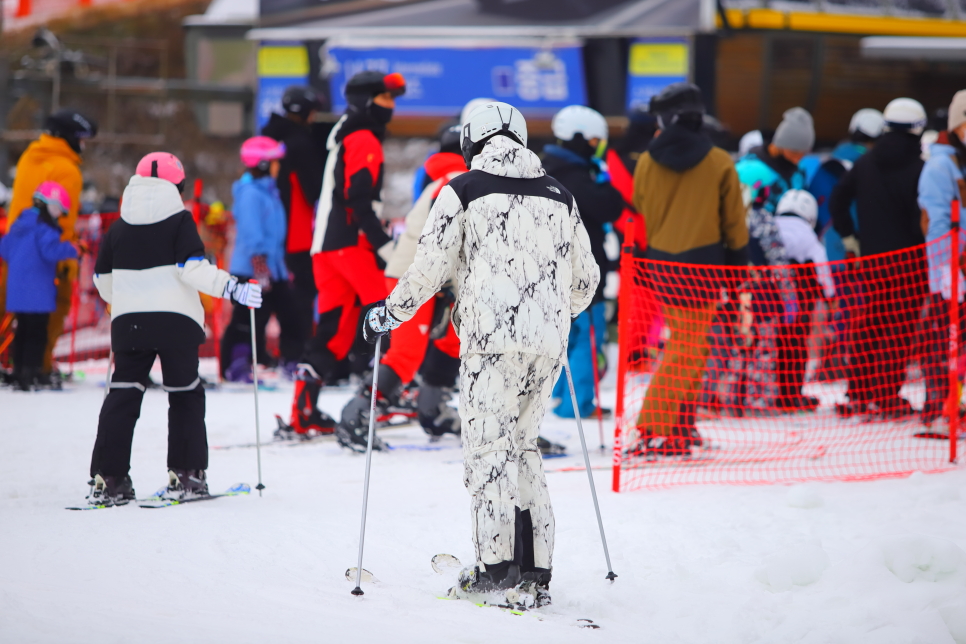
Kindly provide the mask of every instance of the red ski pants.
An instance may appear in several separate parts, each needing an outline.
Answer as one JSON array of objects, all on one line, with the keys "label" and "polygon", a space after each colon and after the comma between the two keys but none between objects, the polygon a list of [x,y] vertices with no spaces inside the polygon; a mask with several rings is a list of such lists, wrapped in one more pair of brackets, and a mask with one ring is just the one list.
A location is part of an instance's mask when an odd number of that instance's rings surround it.
[{"label": "red ski pants", "polygon": [[368,245],[361,242],[357,246],[317,253],[312,257],[315,282],[318,292],[318,310],[320,318],[313,344],[317,346],[324,345],[337,360],[345,359],[355,339],[360,308],[386,298],[388,294],[383,273],[377,266],[374,254]]}]

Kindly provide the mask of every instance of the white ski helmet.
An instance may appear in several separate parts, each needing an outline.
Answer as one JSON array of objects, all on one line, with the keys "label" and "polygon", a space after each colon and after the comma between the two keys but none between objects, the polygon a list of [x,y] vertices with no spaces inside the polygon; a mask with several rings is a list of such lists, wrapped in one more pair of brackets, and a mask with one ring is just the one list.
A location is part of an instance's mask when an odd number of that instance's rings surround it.
[{"label": "white ski helmet", "polygon": [[863,134],[872,139],[878,138],[883,132],[885,125],[885,120],[882,112],[871,108],[864,108],[859,110],[852,116],[848,130],[851,135],[858,132]]},{"label": "white ski helmet", "polygon": [[794,189],[784,193],[779,202],[776,209],[776,214],[780,216],[787,214],[797,215],[806,221],[810,227],[814,228],[817,222],[818,212],[818,205],[814,196],[806,190]]},{"label": "white ski helmet", "polygon": [[485,104],[495,102],[495,99],[487,98],[475,98],[466,103],[461,112],[460,119],[460,125],[464,124],[471,113],[478,107]]},{"label": "white ski helmet", "polygon": [[479,152],[476,145],[496,134],[502,134],[515,140],[525,147],[528,139],[526,123],[522,114],[514,107],[506,103],[493,101],[479,106],[470,113],[463,125],[460,141],[462,153],[467,166],[471,165],[472,158]]},{"label": "white ski helmet", "polygon": [[558,139],[564,141],[571,141],[577,133],[581,134],[586,141],[597,138],[605,142],[608,138],[608,127],[605,118],[597,111],[583,105],[572,105],[562,109],[553,117],[551,126],[554,136]]},{"label": "white ski helmet", "polygon": [[921,135],[927,122],[927,115],[922,105],[916,100],[909,98],[898,98],[890,102],[886,107],[883,113],[885,124],[890,130],[905,131],[915,135]]},{"label": "white ski helmet", "polygon": [[744,134],[739,141],[739,157],[745,157],[751,150],[764,144],[764,139],[760,130],[753,130]]}]

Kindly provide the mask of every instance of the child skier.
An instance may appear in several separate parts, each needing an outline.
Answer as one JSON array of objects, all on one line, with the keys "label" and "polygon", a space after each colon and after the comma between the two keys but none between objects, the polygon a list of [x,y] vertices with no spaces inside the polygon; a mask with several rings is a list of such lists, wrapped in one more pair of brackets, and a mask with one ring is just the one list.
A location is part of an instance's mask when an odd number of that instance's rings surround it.
[{"label": "child skier", "polygon": [[78,252],[70,242],[61,240],[62,230],[57,221],[70,212],[71,200],[66,190],[57,182],[45,181],[36,188],[33,197],[33,207],[22,211],[6,236],[0,238],[0,255],[8,264],[7,310],[16,315],[17,326],[13,344],[14,388],[26,391],[37,387],[43,367],[43,358],[48,339],[47,329],[50,315],[56,308],[56,270],[58,262],[78,258]]},{"label": "child skier", "polygon": [[376,304],[366,314],[363,330],[370,342],[412,317],[450,278],[457,282],[453,321],[461,342],[460,407],[466,486],[470,493],[476,564],[461,571],[459,585],[462,592],[485,592],[525,585],[539,606],[548,604],[555,525],[536,437],[565,354],[571,321],[590,304],[599,281],[599,271],[572,195],[557,181],[546,175],[538,157],[526,148],[527,132],[523,115],[507,103],[493,102],[477,107],[463,124],[461,148],[470,171],[453,179],[439,194],[420,240],[414,261],[384,303]]},{"label": "child skier", "polygon": [[114,358],[114,370],[100,415],[90,471],[95,483],[88,502],[93,505],[122,505],[136,498],[129,472],[132,439],[149,373],[157,356],[162,361],[163,389],[169,393],[168,485],[163,497],[178,500],[207,495],[206,471],[208,459],[205,420],[205,393],[198,376],[199,346],[205,341],[204,312],[198,292],[229,299],[254,309],[261,306],[261,287],[257,282],[248,284],[211,265],[204,257],[204,248],[191,214],[186,211],[180,194],[186,180],[183,166],[173,154],[155,151],[141,160],[123,195],[120,218],[104,236],[95,266],[94,281],[101,297],[112,306],[111,342]]},{"label": "child skier", "polygon": [[[255,325],[258,364],[273,366],[274,361],[267,353],[265,343],[265,328],[272,314],[276,316],[281,329],[279,345],[282,363],[295,363],[303,347],[296,310],[288,281],[289,274],[285,262],[286,216],[273,176],[277,173],[280,161],[286,154],[285,145],[268,136],[251,137],[242,144],[239,156],[247,171],[233,185],[233,213],[236,224],[236,237],[229,270],[242,281],[258,280],[263,290],[263,305],[256,314]],[[248,307],[236,305],[231,320],[223,335],[221,348],[222,374],[227,380],[250,382],[252,377],[250,316]]]}]

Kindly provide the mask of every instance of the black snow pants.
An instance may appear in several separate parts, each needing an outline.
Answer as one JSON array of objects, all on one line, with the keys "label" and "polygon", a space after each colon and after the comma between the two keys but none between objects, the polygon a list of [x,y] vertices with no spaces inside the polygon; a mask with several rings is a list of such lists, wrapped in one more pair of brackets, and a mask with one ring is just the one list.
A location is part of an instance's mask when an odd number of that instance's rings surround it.
[{"label": "black snow pants", "polygon": [[[261,308],[255,310],[256,344],[259,365],[274,366],[274,362],[267,352],[265,329],[272,315],[276,316],[280,327],[279,350],[283,362],[294,363],[299,360],[306,340],[308,336],[302,335],[304,326],[294,293],[288,282],[272,282],[270,290],[263,291],[263,303]],[[236,345],[243,344],[250,348],[251,338],[250,311],[248,307],[234,303],[231,320],[224,332],[221,342],[220,370],[223,378],[232,361],[232,351]]]},{"label": "black snow pants", "polygon": [[40,375],[43,367],[43,360],[48,340],[48,330],[49,313],[16,313],[17,326],[12,346],[13,369],[15,377],[23,379],[29,379]]},{"label": "black snow pants", "polygon": [[126,476],[129,471],[134,428],[139,417],[145,386],[156,357],[160,358],[163,377],[163,388],[169,395],[167,469],[206,470],[208,463],[208,450],[205,421],[205,393],[198,374],[199,348],[196,344],[169,349],[116,351],[114,355],[115,363],[109,392],[101,409],[96,440],[93,452],[90,472],[92,477],[98,473],[104,476]]}]

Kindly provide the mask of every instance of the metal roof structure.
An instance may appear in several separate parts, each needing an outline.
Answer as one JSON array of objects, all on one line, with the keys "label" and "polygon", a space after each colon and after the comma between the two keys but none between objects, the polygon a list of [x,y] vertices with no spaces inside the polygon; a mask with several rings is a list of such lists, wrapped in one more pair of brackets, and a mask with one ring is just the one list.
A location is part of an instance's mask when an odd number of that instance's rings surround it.
[{"label": "metal roof structure", "polygon": [[477,0],[425,0],[404,5],[301,22],[297,24],[256,28],[248,33],[248,38],[259,40],[318,40],[336,37],[521,37],[586,37],[687,34],[715,29],[715,0],[631,0],[581,19],[556,21],[550,16],[545,20],[535,20],[482,11]]}]

